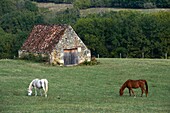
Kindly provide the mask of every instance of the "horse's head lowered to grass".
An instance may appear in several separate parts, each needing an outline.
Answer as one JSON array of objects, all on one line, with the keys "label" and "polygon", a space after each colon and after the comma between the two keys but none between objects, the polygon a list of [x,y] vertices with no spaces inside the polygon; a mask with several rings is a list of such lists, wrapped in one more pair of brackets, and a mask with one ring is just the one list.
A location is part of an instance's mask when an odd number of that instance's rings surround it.
[{"label": "horse's head lowered to grass", "polygon": [[[134,91],[133,92],[132,88],[139,88],[140,87],[142,92],[141,97],[145,91],[146,97],[148,96],[148,85],[146,80],[129,80],[131,79],[128,80],[124,83],[120,89],[119,93],[121,97],[123,94],[123,92],[125,88],[128,88],[129,89],[129,93],[131,97],[131,91],[134,96],[135,96]],[[146,90],[145,88],[146,85]]]},{"label": "horse's head lowered to grass", "polygon": [[28,96],[31,96],[32,94],[32,88],[36,89],[35,90],[35,96],[37,96],[37,89],[39,89],[41,94],[42,97],[42,94],[40,89],[42,89],[44,90],[45,97],[47,97],[48,86],[48,82],[47,79],[40,79],[42,80],[38,79],[34,79],[34,81],[33,79],[29,86],[28,91]]}]

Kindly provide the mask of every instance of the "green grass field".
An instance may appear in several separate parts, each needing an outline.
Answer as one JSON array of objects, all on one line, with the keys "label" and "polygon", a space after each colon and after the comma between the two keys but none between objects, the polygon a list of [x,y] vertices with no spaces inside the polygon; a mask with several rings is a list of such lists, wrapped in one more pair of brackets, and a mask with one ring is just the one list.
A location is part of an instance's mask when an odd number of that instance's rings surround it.
[{"label": "green grass field", "polygon": [[50,10],[50,11],[57,12],[66,10],[68,7],[69,9],[74,7],[73,6],[72,4],[62,4],[48,3],[37,3],[35,2],[39,8],[46,8]]},{"label": "green grass field", "polygon": [[[105,13],[113,11],[137,11],[148,13],[158,12],[163,11],[170,11],[170,8],[162,8],[146,9],[138,9],[122,8],[89,8],[85,9],[81,9],[80,12],[80,16],[82,17],[86,16],[90,14],[94,14]],[[46,3],[36,3],[39,8],[45,8],[53,12],[54,13],[61,11],[63,11],[67,9],[70,9],[74,7],[73,4],[62,4]]]},{"label": "green grass field", "polygon": [[168,8],[164,9],[166,8],[161,8],[147,9],[137,9],[123,8],[87,8],[89,9],[80,10],[80,14],[82,17],[86,16],[90,14],[96,14],[105,13],[113,11],[117,12],[120,11],[137,11],[147,13],[151,13],[163,11],[170,11],[170,9]]},{"label": "green grass field", "polygon": [[[3,113],[169,113],[170,111],[170,60],[160,59],[98,59],[100,62],[100,64],[95,66],[81,66],[69,67],[49,66],[44,64],[34,63],[26,61],[18,60],[8,60],[0,60],[0,112]],[[127,88],[124,92],[124,94],[121,98],[119,95],[119,90],[121,86],[127,79],[147,79],[149,88],[149,93],[148,97],[144,96],[140,98],[141,90],[137,89],[134,90],[137,95],[136,98],[129,96]],[[49,89],[47,98],[39,96],[27,96],[27,90],[29,83],[35,78],[47,78],[49,82]]]}]

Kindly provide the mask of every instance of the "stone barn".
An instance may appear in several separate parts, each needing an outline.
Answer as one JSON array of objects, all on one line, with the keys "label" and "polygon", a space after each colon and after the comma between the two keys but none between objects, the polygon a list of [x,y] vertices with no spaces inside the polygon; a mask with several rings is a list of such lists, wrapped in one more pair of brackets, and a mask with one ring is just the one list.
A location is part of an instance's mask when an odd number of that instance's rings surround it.
[{"label": "stone barn", "polygon": [[51,64],[55,64],[57,63],[61,65],[76,65],[81,63],[85,61],[90,61],[91,59],[91,53],[90,51],[78,36],[70,25],[35,25],[32,31],[21,48],[18,52],[19,54],[19,58],[21,58],[31,53],[32,54],[37,55],[48,56],[49,61]]}]

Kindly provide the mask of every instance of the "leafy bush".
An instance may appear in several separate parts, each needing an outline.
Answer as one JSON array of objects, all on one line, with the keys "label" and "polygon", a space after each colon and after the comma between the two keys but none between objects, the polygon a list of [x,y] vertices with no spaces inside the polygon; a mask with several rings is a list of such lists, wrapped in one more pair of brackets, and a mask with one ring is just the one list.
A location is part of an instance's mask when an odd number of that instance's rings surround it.
[{"label": "leafy bush", "polygon": [[88,61],[86,60],[82,63],[79,65],[97,65],[101,63],[95,59],[97,58],[93,57],[92,56],[91,61]]},{"label": "leafy bush", "polygon": [[43,55],[39,54],[34,54],[30,53],[27,55],[23,55],[21,58],[21,59],[26,60],[27,60],[35,62],[48,62],[49,59],[48,55],[41,56]]}]

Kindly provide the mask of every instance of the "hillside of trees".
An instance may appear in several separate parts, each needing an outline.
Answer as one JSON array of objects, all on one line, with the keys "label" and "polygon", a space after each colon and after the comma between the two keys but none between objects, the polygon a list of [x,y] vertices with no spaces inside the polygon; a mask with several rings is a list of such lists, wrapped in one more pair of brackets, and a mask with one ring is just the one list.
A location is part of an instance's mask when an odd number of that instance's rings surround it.
[{"label": "hillside of trees", "polygon": [[100,54],[103,57],[121,57],[128,57],[139,58],[143,57],[152,58],[159,58],[163,57],[169,53],[170,53],[170,12],[160,12],[151,14],[138,12],[131,12],[123,11],[121,12],[113,12],[101,15],[94,15],[84,18],[79,19],[76,23],[74,27],[76,31],[83,40],[88,46],[91,50],[94,55]]},{"label": "hillside of trees", "polygon": [[0,58],[14,58],[14,56],[17,56],[18,52],[22,44],[27,37],[32,28],[35,24],[39,24],[44,23],[43,21],[43,17],[38,11],[38,7],[30,1],[26,0],[0,0]]},{"label": "hillside of trees", "polygon": [[[18,56],[18,51],[27,37],[31,31],[34,25],[39,24],[70,24],[74,29],[79,36],[91,51],[94,56],[100,55],[100,57],[106,57],[115,58],[119,57],[126,58],[143,58],[141,57],[150,58],[168,58],[170,55],[170,12],[166,11],[147,13],[135,11],[127,11],[111,12],[96,14],[92,14],[85,17],[81,17],[79,9],[75,8],[70,9],[66,9],[65,11],[56,12],[56,13],[48,11],[47,9],[38,8],[35,3],[29,0],[1,0],[0,3],[0,59],[7,58],[14,58]],[[59,0],[62,1],[70,1],[68,0]]]}]

